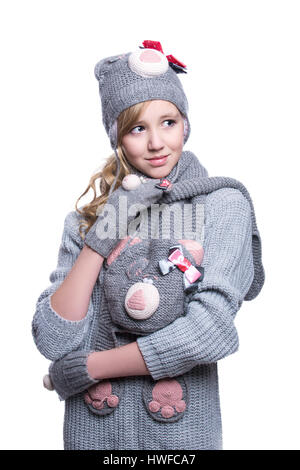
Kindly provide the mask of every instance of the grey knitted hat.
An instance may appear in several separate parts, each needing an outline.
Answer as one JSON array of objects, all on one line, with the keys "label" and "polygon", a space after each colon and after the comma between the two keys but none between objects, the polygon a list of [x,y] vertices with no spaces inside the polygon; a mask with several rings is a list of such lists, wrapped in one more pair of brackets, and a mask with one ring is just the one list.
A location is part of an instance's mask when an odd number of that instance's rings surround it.
[{"label": "grey knitted hat", "polygon": [[117,119],[122,111],[138,103],[150,100],[164,100],[173,102],[182,114],[184,119],[184,144],[190,135],[190,125],[188,117],[188,102],[181,83],[177,74],[186,72],[186,66],[171,55],[165,57],[160,42],[147,40],[135,51],[102,59],[95,66],[94,72],[98,81],[102,107],[102,120],[116,156],[117,170],[116,178],[110,189],[110,194],[115,185],[120,169],[120,161],[117,149]]},{"label": "grey knitted hat", "polygon": [[99,84],[99,89],[102,106],[102,120],[113,149],[117,148],[117,119],[122,111],[140,102],[157,99],[169,101],[176,105],[185,118],[185,133],[184,144],[190,135],[190,124],[188,118],[188,102],[181,83],[177,75],[179,73],[186,73],[186,66],[172,56],[165,56],[160,43],[155,41],[144,41],[143,46],[136,51],[102,59],[96,65],[94,71]]}]

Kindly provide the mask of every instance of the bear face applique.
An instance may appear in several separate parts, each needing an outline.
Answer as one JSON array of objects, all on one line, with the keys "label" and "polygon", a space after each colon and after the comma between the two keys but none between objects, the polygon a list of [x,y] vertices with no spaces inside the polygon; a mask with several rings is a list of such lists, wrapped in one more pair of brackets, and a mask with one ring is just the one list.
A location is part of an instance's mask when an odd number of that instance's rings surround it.
[{"label": "bear face applique", "polygon": [[187,285],[186,271],[189,265],[178,268],[177,260],[170,262],[170,248],[173,248],[173,252],[178,252],[180,258],[191,265],[194,270],[201,265],[203,257],[203,249],[201,244],[194,240],[179,240],[175,239],[161,240],[151,239],[145,240],[128,237],[122,240],[108,258],[106,265],[106,272],[104,278],[104,291],[112,322],[124,331],[139,334],[148,334],[162,328],[184,314],[184,298]]}]

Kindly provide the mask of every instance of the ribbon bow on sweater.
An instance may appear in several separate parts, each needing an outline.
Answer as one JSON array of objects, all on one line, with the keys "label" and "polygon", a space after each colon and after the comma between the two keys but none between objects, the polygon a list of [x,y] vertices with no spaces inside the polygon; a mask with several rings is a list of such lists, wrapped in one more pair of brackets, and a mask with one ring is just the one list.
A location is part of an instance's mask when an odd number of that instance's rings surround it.
[{"label": "ribbon bow on sweater", "polygon": [[[166,57],[168,61],[170,66],[174,69],[176,73],[187,73],[185,69],[186,67],[187,66],[178,60],[172,55],[167,55]],[[157,41],[145,40],[143,42],[143,47],[139,46],[142,48],[154,49],[159,51],[160,52],[165,55],[162,48],[161,43]]]}]

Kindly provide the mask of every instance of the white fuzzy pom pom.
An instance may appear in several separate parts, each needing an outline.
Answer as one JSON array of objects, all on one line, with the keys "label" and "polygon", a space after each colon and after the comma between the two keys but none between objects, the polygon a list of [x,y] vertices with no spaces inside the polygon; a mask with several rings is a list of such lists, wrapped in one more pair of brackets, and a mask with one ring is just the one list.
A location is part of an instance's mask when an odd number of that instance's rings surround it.
[{"label": "white fuzzy pom pom", "polygon": [[123,180],[122,181],[122,187],[126,190],[133,190],[137,188],[141,183],[141,181],[139,177],[137,175],[133,174],[128,174],[130,175],[125,176]]},{"label": "white fuzzy pom pom", "polygon": [[50,376],[48,374],[43,377],[43,384],[46,389],[50,391],[53,391],[54,389]]}]

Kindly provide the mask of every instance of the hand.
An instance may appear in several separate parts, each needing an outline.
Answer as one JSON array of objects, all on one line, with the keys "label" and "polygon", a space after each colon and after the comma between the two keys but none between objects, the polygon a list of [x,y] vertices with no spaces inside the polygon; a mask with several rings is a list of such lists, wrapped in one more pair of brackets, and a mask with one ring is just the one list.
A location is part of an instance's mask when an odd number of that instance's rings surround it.
[{"label": "hand", "polygon": [[[136,217],[136,211],[131,213],[130,208],[135,204],[140,205],[135,208],[140,211],[149,207],[153,204],[158,202],[163,196],[164,190],[155,186],[160,183],[160,179],[146,178],[142,180],[136,175],[128,175],[124,179],[121,186],[111,194],[96,221],[87,234],[85,238],[85,244],[97,252],[106,259],[119,242],[128,235],[127,231],[129,223]],[[115,215],[117,220],[112,220]]]},{"label": "hand", "polygon": [[66,399],[85,390],[91,386],[99,382],[99,380],[95,380],[88,374],[87,363],[88,356],[93,352],[81,351],[75,351],[70,353],[69,353],[60,359],[55,361],[50,365],[48,378],[44,377],[44,386],[49,389],[55,389],[62,400]]}]

